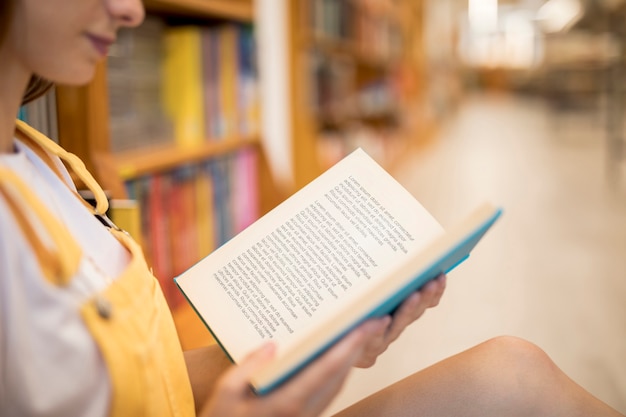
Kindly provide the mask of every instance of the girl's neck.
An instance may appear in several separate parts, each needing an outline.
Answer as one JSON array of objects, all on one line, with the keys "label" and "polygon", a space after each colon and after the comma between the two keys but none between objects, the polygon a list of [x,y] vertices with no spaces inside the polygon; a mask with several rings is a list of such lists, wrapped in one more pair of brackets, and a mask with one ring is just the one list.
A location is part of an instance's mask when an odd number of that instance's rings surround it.
[{"label": "girl's neck", "polygon": [[13,141],[15,126],[15,116],[11,117],[7,114],[9,113],[3,109],[0,113],[0,154],[12,153],[16,151],[15,150]]},{"label": "girl's neck", "polygon": [[12,74],[9,67],[3,65],[0,69],[0,104],[0,153],[11,153],[15,151],[13,144],[13,140],[15,127],[15,122],[21,103],[24,91],[30,77],[30,75],[20,74],[15,70]]}]

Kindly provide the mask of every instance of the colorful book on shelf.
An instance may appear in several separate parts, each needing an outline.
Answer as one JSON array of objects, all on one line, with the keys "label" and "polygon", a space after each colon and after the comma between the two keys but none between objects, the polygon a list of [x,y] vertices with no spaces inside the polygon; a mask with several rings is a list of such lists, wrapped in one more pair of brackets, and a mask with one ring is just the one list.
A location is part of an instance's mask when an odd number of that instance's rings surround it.
[{"label": "colorful book on shelf", "polygon": [[357,150],[174,280],[225,352],[236,364],[269,340],[278,345],[275,357],[251,375],[252,388],[261,395],[270,392],[296,373],[357,325],[368,318],[390,314],[407,296],[441,274],[449,272],[465,259],[501,214],[501,210],[488,203],[481,205],[458,223],[445,230],[414,197],[362,150]]},{"label": "colorful book on shelf", "polygon": [[201,33],[202,65],[202,76],[203,82],[202,86],[205,121],[204,127],[205,131],[205,137],[209,140],[216,140],[219,136],[220,129],[218,110],[219,112],[218,91],[219,81],[218,60],[218,45],[216,31],[212,28],[202,28]]},{"label": "colorful book on shelf", "polygon": [[155,276],[159,282],[166,298],[169,302],[174,296],[170,283],[170,279],[173,275],[170,251],[170,228],[167,203],[167,196],[169,195],[171,184],[171,179],[166,175],[158,174],[150,177],[150,187],[147,202],[148,224],[148,228],[150,244],[150,253],[148,257],[151,262],[151,267]]},{"label": "colorful book on shelf", "polygon": [[201,30],[199,26],[188,25],[190,26],[176,26],[168,28],[165,33],[165,43],[163,65],[163,91],[164,109],[174,124],[174,134],[176,142],[183,147],[191,147],[201,144],[205,139],[204,119],[205,115],[204,110],[202,63]]},{"label": "colorful book on shelf", "polygon": [[205,163],[198,167],[199,171],[195,183],[197,226],[197,240],[198,256],[201,258],[206,256],[212,252],[215,248],[215,223],[214,196],[213,182],[210,173]]},{"label": "colorful book on shelf", "polygon": [[256,61],[256,45],[253,30],[251,26],[240,26],[238,29],[238,58],[237,62],[238,68],[237,88],[238,96],[238,107],[237,111],[238,123],[237,129],[239,134],[244,135],[249,135],[259,132],[260,116],[260,102],[257,70]]},{"label": "colorful book on shelf", "polygon": [[234,155],[234,161],[233,172],[231,176],[233,181],[231,197],[232,199],[233,217],[234,223],[232,232],[236,234],[242,231],[257,220],[259,216],[259,210],[258,203],[259,199],[258,192],[258,179],[257,174],[258,170],[256,153],[250,149],[243,149]]},{"label": "colorful book on shelf", "polygon": [[230,156],[226,155],[209,161],[209,170],[211,174],[214,194],[213,196],[215,219],[215,237],[217,246],[221,246],[233,236],[232,221],[233,210],[230,195],[232,189],[230,176],[231,174],[231,167]]},{"label": "colorful book on shelf", "polygon": [[110,219],[120,228],[125,231],[141,246],[143,246],[143,237],[141,223],[141,217],[140,206],[137,200],[131,199],[111,199],[109,202]]},{"label": "colorful book on shelf", "polygon": [[197,257],[196,252],[197,247],[196,228],[196,200],[195,183],[196,169],[192,166],[181,166],[173,171],[170,175],[172,182],[167,200],[169,211],[171,257],[173,262],[173,274],[178,274],[188,268],[195,262]]},{"label": "colorful book on shelf", "polygon": [[219,27],[217,31],[218,44],[219,52],[218,56],[219,76],[218,86],[219,92],[219,113],[221,130],[218,135],[222,138],[233,138],[237,133],[237,112],[238,108],[237,83],[238,73],[237,69],[238,45],[238,27],[233,24],[230,24]]},{"label": "colorful book on shelf", "polygon": [[[169,226],[169,234],[168,239],[172,269],[172,277],[191,267],[199,259],[197,243],[197,221],[195,201],[195,181],[196,169],[192,166],[182,166],[173,171],[169,176],[171,184],[169,188],[169,192],[165,199],[167,207],[167,222]],[[172,291],[168,290],[168,301],[172,310],[181,305],[183,299],[178,291]],[[170,277],[167,277],[167,286],[171,285]]]},{"label": "colorful book on shelf", "polygon": [[150,192],[151,188],[151,178],[147,176],[143,176],[125,182],[125,188],[129,199],[136,201],[139,207],[140,221],[141,246],[149,264],[152,264],[152,241],[150,231],[150,198],[153,194]]}]

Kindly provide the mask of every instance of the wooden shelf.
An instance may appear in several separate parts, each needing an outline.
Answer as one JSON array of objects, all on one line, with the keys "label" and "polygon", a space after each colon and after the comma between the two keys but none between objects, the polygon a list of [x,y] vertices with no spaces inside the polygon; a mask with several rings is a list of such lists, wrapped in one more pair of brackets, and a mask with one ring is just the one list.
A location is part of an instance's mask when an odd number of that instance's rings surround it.
[{"label": "wooden shelf", "polygon": [[147,149],[136,150],[106,155],[99,155],[103,159],[109,158],[109,165],[114,167],[121,179],[127,180],[152,173],[166,171],[185,164],[198,162],[229,153],[247,147],[260,145],[260,138],[256,136],[245,137],[209,142],[199,146],[184,148],[174,144]]},{"label": "wooden shelf", "polygon": [[211,18],[221,18],[246,22],[253,22],[254,13],[254,9],[252,0],[144,0],[144,4],[147,11],[152,12],[164,12],[170,14],[175,14],[184,16]]},{"label": "wooden shelf", "polygon": [[[414,132],[421,131],[422,119],[426,117],[427,90],[424,81],[427,68],[423,32],[425,0],[378,0],[353,2],[352,7],[343,8],[343,1],[335,8],[314,0],[290,0],[290,51],[292,136],[299,139],[292,142],[294,158],[294,173],[296,188],[300,188],[321,173],[335,157],[342,156],[360,142],[368,152],[376,155],[389,167],[425,134]],[[370,103],[370,99],[384,99],[375,94],[391,93],[389,100]]]},{"label": "wooden shelf", "polygon": [[321,112],[316,115],[317,125],[319,129],[330,128],[336,128],[340,129],[347,128],[356,123],[360,124],[364,124],[372,126],[393,126],[397,124],[397,121],[400,110],[396,108],[390,108],[367,114],[357,113],[349,115],[338,115],[331,112]]}]

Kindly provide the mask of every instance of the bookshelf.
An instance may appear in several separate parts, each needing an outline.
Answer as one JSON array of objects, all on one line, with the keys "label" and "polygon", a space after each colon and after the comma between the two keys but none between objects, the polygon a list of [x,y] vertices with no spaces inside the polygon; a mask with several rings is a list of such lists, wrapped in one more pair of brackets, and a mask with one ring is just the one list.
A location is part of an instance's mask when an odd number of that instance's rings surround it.
[{"label": "bookshelf", "polygon": [[[195,149],[183,148],[174,146],[155,149],[146,149],[136,152],[112,153],[110,143],[110,126],[106,63],[101,63],[97,68],[94,78],[90,84],[80,87],[58,86],[56,90],[57,99],[58,127],[61,145],[75,153],[85,161],[87,167],[113,196],[119,198],[127,195],[120,183],[124,179],[128,179],[129,165],[137,165],[137,174],[169,168],[176,165],[229,152],[240,146],[251,146],[260,147],[260,138],[252,136],[241,138],[233,137],[218,145],[202,145]],[[217,19],[240,22],[252,22],[253,14],[253,4],[251,0],[144,0],[147,13],[193,19],[194,22]],[[276,203],[268,200],[262,207],[271,208]]]},{"label": "bookshelf", "polygon": [[[253,177],[255,192],[250,195],[257,201],[248,203],[257,205],[259,215],[275,206],[277,196],[264,153],[259,132],[231,133],[223,137],[206,137],[201,142],[184,147],[174,139],[135,149],[119,150],[112,145],[112,124],[110,88],[111,76],[110,62],[99,64],[91,84],[79,87],[58,86],[56,92],[59,142],[62,146],[80,157],[102,186],[115,199],[135,198],[133,191],[146,182],[152,187],[157,180],[167,183],[182,180],[176,187],[169,187],[169,191],[176,194],[164,194],[162,200],[178,202],[186,192],[194,193],[185,177],[190,170],[195,169],[204,173],[211,172],[237,172],[222,167],[224,161],[233,160],[231,165],[236,165],[235,155],[252,155],[255,161]],[[243,24],[253,23],[254,5],[252,0],[144,0],[147,16],[195,25],[216,27],[230,23]],[[193,348],[212,342],[210,334],[185,302],[172,307],[175,322],[184,348]],[[148,254],[154,245],[141,238],[145,250]],[[192,181],[206,183],[208,176]],[[172,205],[165,208],[174,211],[180,208]],[[224,187],[211,184],[211,190]],[[147,259],[157,267],[158,262],[152,262],[149,254]],[[145,204],[146,196],[137,199]],[[177,223],[174,227],[190,227]],[[228,179],[229,187],[236,180]],[[156,194],[156,189],[150,189],[150,194]],[[215,212],[211,211],[211,216],[217,216]],[[224,242],[215,242],[216,246]]]},{"label": "bookshelf", "polygon": [[[109,90],[110,72],[106,62],[98,66],[92,83],[81,87],[58,87],[56,91],[59,140],[61,145],[79,156],[103,187],[116,199],[123,199],[143,187],[141,178],[166,176],[175,171],[185,185],[186,167],[203,165],[206,161],[228,159],[232,154],[251,153],[256,156],[257,203],[259,215],[268,211],[289,195],[317,176],[329,165],[356,146],[362,146],[386,167],[392,166],[410,146],[422,137],[429,126],[419,115],[423,91],[423,48],[421,44],[423,0],[285,0],[287,11],[287,37],[285,44],[288,61],[288,108],[284,118],[290,120],[288,136],[294,182],[288,190],[274,181],[275,172],[270,171],[267,145],[257,133],[232,134],[217,140],[207,140],[192,146],[175,145],[172,140],[137,149],[116,149],[112,144],[113,127],[111,117]],[[180,22],[215,25],[221,22],[253,23],[256,10],[252,0],[144,0],[147,15]],[[173,312],[183,347],[192,348],[211,342],[210,336],[193,311],[184,304]],[[324,6],[335,8],[348,7],[342,12],[344,17],[354,14],[368,20],[357,36],[336,19],[330,27]],[[329,82],[330,96],[320,97],[320,84]],[[317,76],[313,68],[332,72],[330,79]],[[207,170],[221,171],[222,167],[213,167]],[[354,140],[355,130],[362,140]]]},{"label": "bookshelf", "polygon": [[362,147],[386,168],[393,166],[409,147],[428,135],[433,125],[424,115],[423,109],[424,50],[422,43],[422,25],[424,2],[419,0],[296,0],[289,3],[290,50],[292,119],[294,146],[293,154],[296,188],[300,188],[355,147]]}]

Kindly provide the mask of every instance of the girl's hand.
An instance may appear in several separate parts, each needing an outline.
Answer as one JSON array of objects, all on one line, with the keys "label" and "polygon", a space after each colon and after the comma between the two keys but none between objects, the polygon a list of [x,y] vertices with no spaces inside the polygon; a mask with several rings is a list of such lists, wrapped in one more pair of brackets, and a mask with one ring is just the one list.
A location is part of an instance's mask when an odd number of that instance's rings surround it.
[{"label": "girl's hand", "polygon": [[257,396],[248,388],[251,375],[274,356],[274,345],[268,344],[252,354],[238,365],[231,368],[218,380],[216,387],[199,416],[204,417],[255,417],[288,416],[310,417],[319,415],[329,404],[339,391],[352,367],[368,367],[373,365],[378,357],[402,332],[411,323],[421,316],[427,308],[437,305],[445,288],[445,276],[442,275],[419,291],[407,298],[393,315],[367,321],[348,334],[319,358],[314,361],[282,386],[266,396]]},{"label": "girl's hand", "polygon": [[385,327],[380,329],[379,333],[369,339],[369,343],[365,347],[361,356],[355,364],[356,367],[365,368],[370,367],[374,365],[379,355],[383,353],[393,341],[395,341],[407,326],[422,316],[426,309],[438,305],[446,286],[446,276],[441,274],[438,278],[430,282],[419,291],[411,295],[403,302],[392,316],[386,316],[380,320],[385,320]]},{"label": "girl's hand", "polygon": [[211,396],[200,414],[200,417],[229,417],[316,416],[322,412],[339,391],[351,368],[355,366],[366,350],[385,330],[388,325],[387,319],[378,319],[365,322],[347,335],[335,345],[282,386],[266,396],[255,396],[249,388],[250,375],[271,359],[274,353],[274,345],[268,344],[252,354],[238,365],[231,368],[220,378]]}]

